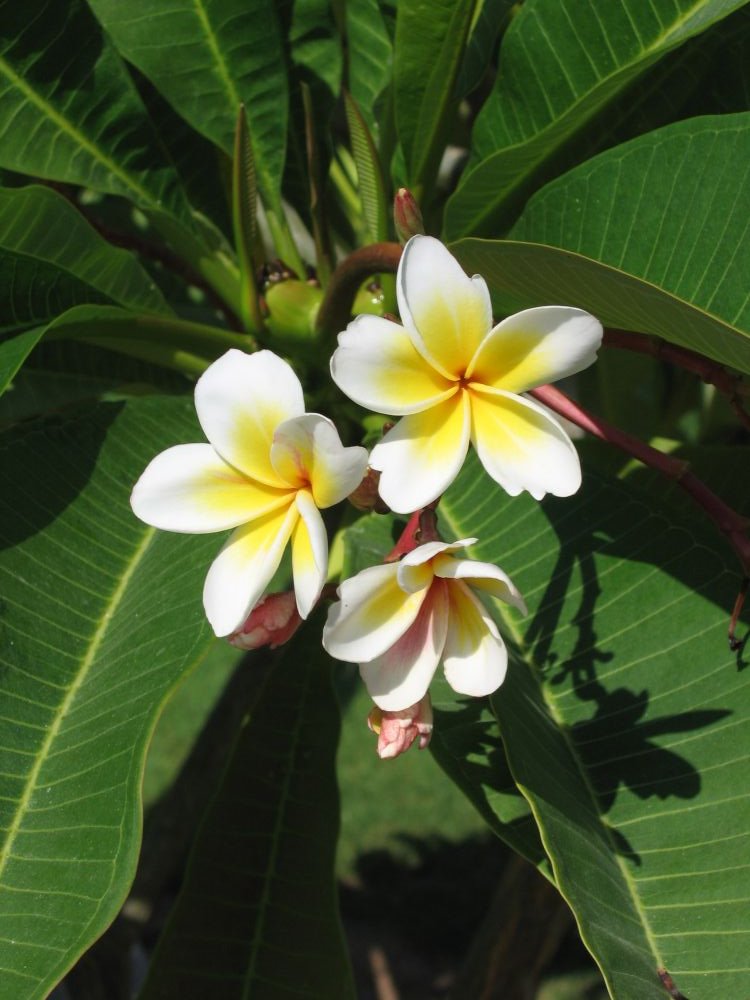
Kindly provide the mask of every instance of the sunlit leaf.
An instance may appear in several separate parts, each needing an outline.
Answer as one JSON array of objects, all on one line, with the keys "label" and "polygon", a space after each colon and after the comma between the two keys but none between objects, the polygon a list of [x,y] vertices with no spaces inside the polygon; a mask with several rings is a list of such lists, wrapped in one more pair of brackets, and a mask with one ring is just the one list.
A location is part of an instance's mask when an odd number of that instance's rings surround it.
[{"label": "sunlit leaf", "polygon": [[577,0],[526,0],[504,37],[496,86],[477,120],[472,137],[472,158],[459,187],[448,204],[445,225],[447,236],[497,234],[512,222],[530,188],[554,168],[554,159],[644,72],[666,54],[744,5],[745,0],[661,0],[646,4],[636,0],[609,0],[606,4]]},{"label": "sunlit leaf", "polygon": [[740,576],[734,557],[701,515],[669,500],[675,487],[666,481],[646,495],[633,485],[597,473],[595,462],[585,461],[584,486],[575,498],[537,503],[527,498],[507,498],[472,462],[439,506],[442,530],[459,537],[470,532],[481,539],[473,554],[498,563],[510,574],[527,599],[531,616],[522,631],[510,619],[503,622],[515,652],[507,680],[492,698],[511,770],[534,812],[559,888],[575,912],[584,941],[599,962],[614,998],[658,1000],[664,996],[656,968],[666,967],[685,996],[705,1000],[730,996],[744,988],[750,933],[750,881],[745,849],[750,803],[746,779],[750,717],[747,677],[726,645],[727,621]]},{"label": "sunlit leaf", "polygon": [[123,404],[104,404],[77,419],[36,424],[2,440],[2,620],[4,641],[2,651],[2,850],[0,854],[0,996],[12,1000],[41,999],[115,916],[133,876],[140,835],[140,789],[146,746],[162,703],[178,680],[205,653],[212,639],[201,606],[202,579],[218,539],[159,533],[135,520],[127,500],[133,483],[153,454],[178,441],[195,440],[199,432],[189,400],[159,398]]}]

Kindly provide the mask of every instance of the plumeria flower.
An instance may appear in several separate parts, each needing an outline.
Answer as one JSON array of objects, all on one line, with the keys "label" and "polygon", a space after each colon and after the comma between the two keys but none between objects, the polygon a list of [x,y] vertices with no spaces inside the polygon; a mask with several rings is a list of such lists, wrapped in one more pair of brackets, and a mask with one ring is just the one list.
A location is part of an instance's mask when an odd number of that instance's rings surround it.
[{"label": "plumeria flower", "polygon": [[452,543],[428,542],[411,551],[399,562],[370,567],[339,585],[339,602],[332,604],[323,633],[323,646],[335,658],[360,664],[360,673],[375,704],[384,711],[397,712],[421,702],[441,659],[449,685],[458,693],[477,696],[488,695],[501,685],[507,669],[507,650],[491,616],[478,597],[478,592],[498,598],[526,612],[524,601],[508,576],[492,564],[453,557],[452,552],[475,543],[477,539],[464,539]]},{"label": "plumeria flower", "polygon": [[457,476],[471,441],[487,473],[512,496],[526,490],[538,500],[548,492],[561,497],[574,494],[581,484],[580,464],[573,444],[556,419],[544,407],[519,393],[582,370],[594,361],[602,336],[602,325],[591,315],[577,308],[549,306],[524,310],[493,326],[490,298],[486,283],[480,276],[468,277],[448,250],[435,238],[416,235],[406,244],[397,273],[397,298],[403,326],[382,317],[359,315],[341,335],[330,365],[334,381],[352,400],[374,411],[403,417],[373,450],[369,464],[381,473],[380,494],[393,511],[409,513],[437,499]]},{"label": "plumeria flower", "polygon": [[250,355],[231,349],[208,368],[195,385],[195,407],[208,443],[177,445],[154,457],[133,489],[131,504],[136,515],[150,525],[171,531],[200,533],[235,529],[209,570],[203,593],[206,614],[217,635],[223,636],[241,628],[278,567],[286,545],[291,539],[294,588],[299,615],[305,619],[315,605],[327,575],[328,537],[319,511],[341,501],[361,482],[367,465],[367,452],[362,447],[344,447],[331,420],[316,413],[305,414],[302,386],[290,366],[268,350]]}]

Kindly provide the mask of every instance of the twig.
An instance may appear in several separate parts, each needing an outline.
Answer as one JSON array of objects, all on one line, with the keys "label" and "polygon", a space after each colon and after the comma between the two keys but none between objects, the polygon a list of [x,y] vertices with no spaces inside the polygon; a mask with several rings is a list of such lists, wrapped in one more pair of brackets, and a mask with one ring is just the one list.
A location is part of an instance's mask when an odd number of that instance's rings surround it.
[{"label": "twig", "polygon": [[354,251],[337,266],[332,275],[318,313],[316,324],[317,330],[323,334],[335,335],[346,327],[351,316],[352,307],[358,290],[363,281],[372,275],[383,272],[396,273],[403,249],[398,243],[382,242],[369,245]]}]

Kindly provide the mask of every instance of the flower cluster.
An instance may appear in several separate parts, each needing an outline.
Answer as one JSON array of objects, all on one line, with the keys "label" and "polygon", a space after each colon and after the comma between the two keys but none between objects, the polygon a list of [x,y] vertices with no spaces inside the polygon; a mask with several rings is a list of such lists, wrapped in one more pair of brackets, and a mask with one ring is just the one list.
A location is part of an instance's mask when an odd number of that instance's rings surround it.
[{"label": "flower cluster", "polygon": [[[370,493],[375,469],[380,500],[397,513],[412,513],[436,502],[459,473],[471,443],[488,475],[510,494],[569,496],[578,489],[582,477],[577,452],[557,420],[522,392],[579,371],[594,361],[603,331],[595,317],[575,308],[552,306],[525,310],[493,325],[489,291],[481,276],[468,277],[439,240],[415,235],[405,246],[397,277],[397,298],[402,324],[370,314],[357,317],[341,335],[331,361],[332,379],[349,398],[368,409],[401,418],[372,450],[344,446],[333,423],[323,415],[305,412],[302,384],[289,364],[266,349],[250,355],[233,349],[209,367],[195,385],[195,406],[207,442],[174,446],[154,458],[137,483],[130,498],[135,515],[155,527],[182,532],[233,531],[209,569],[202,598],[213,630],[244,648],[285,641],[316,606],[328,574],[328,540],[321,512],[355,492],[366,476]],[[456,556],[476,538],[447,543],[431,540],[408,551],[399,562],[370,567],[341,583],[323,632],[323,645],[333,657],[356,663],[376,707],[370,717],[381,757],[395,756],[417,739],[426,747],[433,727],[427,687],[441,661],[449,684],[460,694],[480,696],[494,692],[504,679],[508,652],[481,595],[500,599],[525,613],[524,601],[508,576],[493,565]],[[294,595],[263,597],[290,544]]]}]

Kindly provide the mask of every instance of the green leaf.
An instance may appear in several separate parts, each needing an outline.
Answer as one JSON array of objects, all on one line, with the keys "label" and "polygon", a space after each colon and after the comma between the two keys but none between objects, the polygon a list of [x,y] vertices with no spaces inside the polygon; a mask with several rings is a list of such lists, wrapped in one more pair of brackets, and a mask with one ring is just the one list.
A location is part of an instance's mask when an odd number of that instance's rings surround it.
[{"label": "green leaf", "polygon": [[361,112],[373,136],[379,138],[379,117],[376,113],[377,103],[391,79],[393,46],[377,0],[346,0],[346,24],[348,48],[348,89]]},{"label": "green leaf", "polygon": [[468,95],[480,85],[487,71],[499,38],[510,19],[510,14],[516,0],[482,0],[476,7],[468,41],[456,85],[456,95],[462,97]]},{"label": "green leaf", "polygon": [[7,278],[0,282],[0,308],[3,317],[2,324],[6,329],[17,328],[50,319],[66,308],[80,303],[101,302],[149,312],[170,314],[171,310],[152,279],[131,252],[111,246],[66,199],[49,188],[34,185],[21,188],[0,188],[0,267]]},{"label": "green leaf", "polygon": [[240,729],[226,769],[196,841],[182,890],[161,940],[141,1000],[179,998],[200,1000],[219,991],[223,1000],[253,996],[281,997],[302,994],[322,1000],[341,1000],[355,996],[337,910],[333,870],[338,823],[338,793],[335,776],[335,754],[339,731],[339,713],[330,678],[331,662],[318,643],[322,619],[319,613],[278,656],[262,691]]},{"label": "green leaf", "polygon": [[36,327],[0,343],[0,396],[5,391],[45,332],[45,327]]},{"label": "green leaf", "polygon": [[275,4],[270,0],[177,0],[156,10],[151,0],[88,0],[91,7],[121,53],[142,72],[193,127],[232,155],[236,120],[240,103],[246,105],[260,191],[270,208],[278,208],[285,153],[288,96],[280,27]]},{"label": "green leaf", "polygon": [[379,242],[388,238],[388,214],[383,174],[376,147],[363,115],[351,96],[346,91],[344,95],[346,114],[352,151],[357,168],[358,190],[362,205],[362,210],[367,229],[367,242]]},{"label": "green leaf", "polygon": [[235,244],[240,267],[242,317],[245,329],[257,331],[263,327],[259,307],[256,280],[254,253],[257,236],[257,193],[255,167],[245,108],[240,106],[236,124],[232,178],[232,216]]},{"label": "green leaf", "polygon": [[96,407],[73,421],[39,423],[2,439],[2,497],[0,574],[3,594],[2,705],[2,850],[0,854],[0,996],[5,1000],[41,1000],[116,915],[133,877],[140,835],[141,780],[146,749],[159,709],[176,683],[205,653],[212,639],[201,605],[202,580],[218,539],[158,533],[135,519],[127,501],[132,484],[155,453],[179,441],[195,440],[199,432],[190,401],[170,397]]},{"label": "green leaf", "polygon": [[394,68],[394,94],[397,132],[402,146],[408,177],[408,186],[419,200],[432,181],[442,155],[446,136],[456,107],[454,90],[474,10],[476,0],[400,0],[397,10]]},{"label": "green leaf", "polygon": [[450,247],[468,272],[482,274],[488,281],[496,313],[507,313],[520,309],[556,303],[570,305],[586,309],[598,317],[604,325],[657,335],[671,342],[697,351],[719,362],[744,371],[750,371],[750,337],[747,330],[734,327],[721,316],[713,315],[640,278],[572,252],[538,244],[507,241],[462,240]]},{"label": "green leaf", "polygon": [[445,231],[450,239],[469,234],[488,235],[508,227],[534,184],[555,171],[555,158],[605,111],[646,70],[666,54],[744,5],[745,0],[655,0],[647,5],[637,0],[611,0],[606,4],[568,0],[551,3],[540,0],[527,0],[504,36],[496,86],[476,122],[473,135],[473,156],[458,189],[446,207]]},{"label": "green leaf", "polygon": [[[750,940],[750,875],[745,850],[750,807],[746,778],[750,716],[748,679],[726,647],[727,621],[740,577],[733,557],[700,516],[670,502],[671,483],[645,494],[631,484],[597,473],[594,461],[585,462],[584,488],[573,498],[536,503],[529,498],[509,498],[481,473],[474,456],[440,506],[441,525],[452,537],[479,536],[473,556],[499,563],[512,577],[529,603],[530,617],[523,637],[513,621],[504,620],[513,654],[508,679],[492,699],[514,777],[534,812],[559,888],[574,911],[585,943],[595,956],[616,1000],[660,1000],[664,995],[655,970],[666,966],[681,991],[695,1000],[712,1000],[743,993]],[[735,463],[748,460],[744,453],[735,451]]]},{"label": "green leaf", "polygon": [[175,171],[160,155],[158,140],[123,64],[83,2],[76,0],[62,4],[49,0],[31,0],[21,8],[10,0],[2,0],[0,11],[0,166],[26,174],[68,182],[129,198],[143,208],[169,212],[189,223],[189,210],[181,192]]}]

